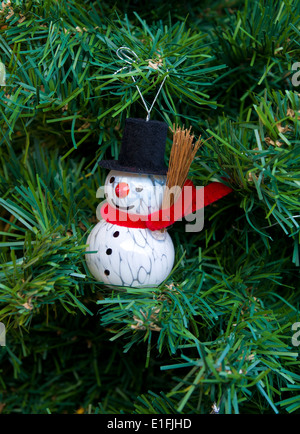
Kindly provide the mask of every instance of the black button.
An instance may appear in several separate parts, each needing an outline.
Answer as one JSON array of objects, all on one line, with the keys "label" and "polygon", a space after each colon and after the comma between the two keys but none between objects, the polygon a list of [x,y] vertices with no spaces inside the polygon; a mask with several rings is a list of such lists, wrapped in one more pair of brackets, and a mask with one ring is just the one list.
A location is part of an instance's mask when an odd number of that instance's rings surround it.
[{"label": "black button", "polygon": [[110,273],[110,271],[109,270],[105,270],[104,272],[107,277]]},{"label": "black button", "polygon": [[119,235],[119,231],[115,231],[113,234],[114,237],[118,237]]},{"label": "black button", "polygon": [[113,254],[112,253],[112,249],[110,248],[106,250],[106,254],[109,255]]}]

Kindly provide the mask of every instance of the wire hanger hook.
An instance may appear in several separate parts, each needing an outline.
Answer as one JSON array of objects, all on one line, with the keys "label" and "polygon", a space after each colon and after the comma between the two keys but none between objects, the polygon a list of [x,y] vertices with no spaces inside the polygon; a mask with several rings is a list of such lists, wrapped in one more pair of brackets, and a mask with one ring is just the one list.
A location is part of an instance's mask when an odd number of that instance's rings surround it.
[{"label": "wire hanger hook", "polygon": [[[121,47],[117,49],[116,53],[120,60],[124,61],[125,62],[131,66],[125,66],[121,68],[114,73],[114,75],[118,74],[121,71],[127,68],[129,68],[129,72],[131,72],[132,68],[132,63],[137,60],[138,61],[140,60],[135,52],[131,49],[127,47]],[[150,107],[149,109],[148,106],[141,92],[139,87],[136,82],[136,81],[133,75],[132,79],[135,84],[143,103],[147,113],[146,120],[147,121],[151,120],[150,119],[150,114],[161,90],[167,77],[167,75],[166,75],[163,80]],[[131,54],[134,57],[130,57]],[[129,53],[130,55],[127,54]]]}]

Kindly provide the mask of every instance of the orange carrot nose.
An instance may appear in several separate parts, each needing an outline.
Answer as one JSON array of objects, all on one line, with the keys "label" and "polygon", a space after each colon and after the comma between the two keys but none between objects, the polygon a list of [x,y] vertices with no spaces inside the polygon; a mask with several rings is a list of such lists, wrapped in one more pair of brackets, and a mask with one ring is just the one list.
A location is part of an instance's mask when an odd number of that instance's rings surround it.
[{"label": "orange carrot nose", "polygon": [[122,198],[126,197],[129,193],[129,185],[127,183],[123,182],[120,182],[115,188],[115,192],[117,196],[117,197]]}]

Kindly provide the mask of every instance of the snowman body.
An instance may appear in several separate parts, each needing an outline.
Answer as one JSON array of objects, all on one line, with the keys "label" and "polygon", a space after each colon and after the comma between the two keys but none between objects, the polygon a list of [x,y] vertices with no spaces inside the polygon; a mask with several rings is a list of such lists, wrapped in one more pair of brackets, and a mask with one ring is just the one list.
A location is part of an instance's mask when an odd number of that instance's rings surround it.
[{"label": "snowman body", "polygon": [[[173,243],[167,231],[152,231],[147,228],[139,228],[122,226],[110,223],[102,219],[92,230],[87,241],[88,246],[86,256],[86,260],[89,270],[96,279],[110,285],[133,287],[156,287],[165,280],[172,270],[175,255]],[[107,202],[113,207],[130,215],[146,216],[160,209],[165,187],[166,177],[158,175],[143,175],[112,170],[107,176],[104,189]]]}]

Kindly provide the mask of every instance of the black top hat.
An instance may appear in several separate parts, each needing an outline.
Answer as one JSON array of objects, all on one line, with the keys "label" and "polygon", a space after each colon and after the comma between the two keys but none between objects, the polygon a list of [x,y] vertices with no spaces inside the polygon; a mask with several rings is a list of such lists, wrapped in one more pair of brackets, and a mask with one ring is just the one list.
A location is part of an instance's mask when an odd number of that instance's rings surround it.
[{"label": "black top hat", "polygon": [[107,169],[146,174],[166,175],[168,169],[164,162],[164,156],[168,127],[166,123],[154,120],[147,121],[142,119],[127,118],[125,122],[124,135],[123,133],[122,144],[118,160],[103,160],[99,162],[100,166]]}]

